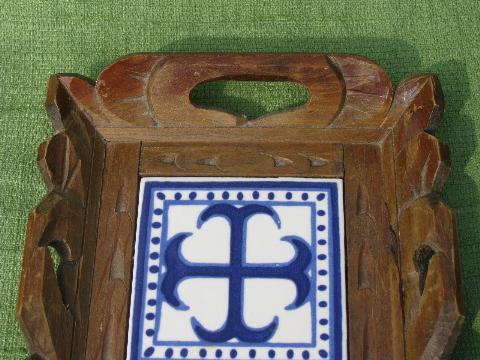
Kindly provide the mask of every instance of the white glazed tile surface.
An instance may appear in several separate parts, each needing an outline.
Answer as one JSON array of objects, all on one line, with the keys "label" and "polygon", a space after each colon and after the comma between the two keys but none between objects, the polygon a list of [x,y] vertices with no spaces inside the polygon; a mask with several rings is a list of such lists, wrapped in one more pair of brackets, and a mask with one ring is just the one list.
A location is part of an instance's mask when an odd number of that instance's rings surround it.
[{"label": "white glazed tile surface", "polygon": [[[129,328],[128,359],[346,359],[346,326],[344,266],[343,197],[342,181],[337,179],[259,178],[142,178],[140,191]],[[231,245],[240,242],[243,249],[238,252],[242,263],[234,272],[238,275],[244,268],[253,267],[253,273],[240,277],[242,292],[232,290],[234,304],[230,302],[228,272],[231,268]],[[309,280],[303,286],[309,293],[299,305],[294,303],[298,294],[296,285],[287,275],[269,278],[269,274],[280,273],[282,267],[295,277]],[[230,328],[229,339],[218,342],[204,339],[195,329],[198,325],[218,338],[226,327]],[[267,333],[264,329],[273,323],[277,325],[265,341],[240,341],[237,337],[250,336],[255,332]],[[305,266],[287,267],[301,254],[308,255],[310,259]],[[251,216],[241,218],[240,209],[250,206]],[[167,273],[175,280],[170,287],[163,283]],[[233,221],[243,225],[236,234],[232,234]],[[210,207],[214,214],[207,219],[199,220]],[[188,277],[179,275],[185,267],[192,273]],[[230,306],[232,320],[240,316],[241,322],[228,321]],[[180,244],[177,251],[172,250],[177,240]],[[211,272],[220,267],[222,274]],[[171,301],[171,296],[178,300],[177,304]],[[268,275],[257,275],[257,270]]]}]

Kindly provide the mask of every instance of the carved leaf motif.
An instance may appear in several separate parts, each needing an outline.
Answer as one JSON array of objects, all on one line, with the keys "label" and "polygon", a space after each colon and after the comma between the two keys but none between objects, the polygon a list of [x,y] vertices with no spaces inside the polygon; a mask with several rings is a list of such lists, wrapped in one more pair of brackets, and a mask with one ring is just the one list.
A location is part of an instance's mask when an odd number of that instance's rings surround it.
[{"label": "carved leaf motif", "polygon": [[321,167],[328,164],[329,161],[326,159],[320,156],[316,155],[312,155],[300,153],[299,155],[307,159],[310,167]]},{"label": "carved leaf motif", "polygon": [[197,161],[197,164],[202,165],[212,166],[218,168],[220,171],[221,169],[218,164],[218,156],[211,156],[213,157],[202,158]]},{"label": "carved leaf motif", "polygon": [[84,202],[84,190],[81,172],[81,162],[77,155],[69,138],[66,134],[62,132],[55,135],[50,139],[41,144],[38,151],[38,156],[37,160],[40,171],[49,190],[54,190],[64,194],[83,204]]},{"label": "carved leaf motif", "polygon": [[277,167],[289,166],[289,165],[293,164],[293,161],[290,159],[285,157],[279,156],[272,156],[272,157],[274,161],[274,166]]},{"label": "carved leaf motif", "polygon": [[443,94],[437,77],[433,75],[424,75],[415,77],[402,82],[397,89],[393,103],[389,113],[381,127],[393,129],[394,135],[395,153],[401,151],[405,145],[419,134],[425,131],[433,134],[440,121],[444,107],[444,103]]},{"label": "carved leaf motif", "polygon": [[421,133],[410,141],[398,155],[396,159],[397,173],[397,192],[399,196],[398,205],[401,209],[411,201],[417,198],[440,192],[448,176],[450,167],[450,162],[448,148],[431,135],[425,133]]}]

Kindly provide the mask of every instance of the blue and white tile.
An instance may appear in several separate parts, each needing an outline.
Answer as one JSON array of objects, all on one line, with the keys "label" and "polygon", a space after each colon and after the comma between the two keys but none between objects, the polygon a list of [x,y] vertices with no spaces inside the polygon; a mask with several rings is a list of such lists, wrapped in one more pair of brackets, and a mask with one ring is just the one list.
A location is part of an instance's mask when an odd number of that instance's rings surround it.
[{"label": "blue and white tile", "polygon": [[127,359],[346,359],[346,327],[343,228],[343,192],[341,179],[262,178],[143,178],[140,186],[138,219],[129,327]]}]

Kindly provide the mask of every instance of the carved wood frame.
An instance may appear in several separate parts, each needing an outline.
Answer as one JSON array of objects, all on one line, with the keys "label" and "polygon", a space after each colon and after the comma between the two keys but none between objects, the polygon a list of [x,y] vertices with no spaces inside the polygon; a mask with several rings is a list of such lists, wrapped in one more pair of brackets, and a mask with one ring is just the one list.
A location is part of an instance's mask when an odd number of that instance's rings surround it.
[{"label": "carved wood frame", "polygon": [[[39,166],[50,193],[30,212],[17,309],[17,316],[33,359],[124,359],[125,355],[139,178],[143,176],[283,176],[344,178],[345,191],[349,359],[432,359],[446,357],[452,350],[463,321],[463,305],[460,287],[454,214],[437,197],[449,173],[448,149],[432,135],[442,115],[443,101],[439,82],[434,75],[421,75],[402,82],[395,92],[385,72],[367,59],[349,55],[291,54],[286,55],[140,54],[122,58],[105,69],[94,84],[80,77],[67,75],[51,76],[48,87],[46,109],[56,131],[54,136],[39,146],[38,158]],[[309,89],[311,96],[306,105],[293,110],[270,115],[251,121],[220,111],[194,107],[189,100],[190,90],[197,84],[216,79],[267,80],[287,80],[300,82]],[[53,246],[62,257],[56,274],[47,246]]]}]

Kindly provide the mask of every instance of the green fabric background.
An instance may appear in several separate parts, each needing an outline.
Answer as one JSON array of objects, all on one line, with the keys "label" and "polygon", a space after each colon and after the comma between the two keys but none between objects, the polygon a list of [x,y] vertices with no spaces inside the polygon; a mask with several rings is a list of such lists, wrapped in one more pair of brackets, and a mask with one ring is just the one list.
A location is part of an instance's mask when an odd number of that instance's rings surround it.
[{"label": "green fabric background", "polygon": [[[478,145],[480,134],[480,7],[476,0],[454,1],[415,0],[407,1],[374,0],[262,1],[257,0],[229,1],[160,1],[156,0],[120,1],[57,1],[18,0],[2,2],[0,6],[0,225],[0,359],[22,359],[26,353],[23,340],[15,322],[14,314],[27,213],[46,192],[35,165],[36,149],[40,142],[51,135],[52,130],[43,108],[46,82],[50,74],[61,72],[79,73],[95,79],[101,69],[119,57],[132,52],[152,51],[316,52],[356,53],[369,57],[387,70],[396,85],[404,77],[423,72],[433,72],[439,75],[446,98],[446,114],[437,135],[450,146],[452,154],[452,172],[444,193],[445,200],[457,213],[459,226],[461,258],[467,309],[466,323],[455,354],[455,359],[480,359],[480,152]],[[250,115],[282,106],[296,104],[303,97],[301,90],[284,87],[265,100],[260,99],[265,86],[242,88],[235,84],[198,91],[199,101],[212,102],[211,96],[222,96],[225,102]]]}]

